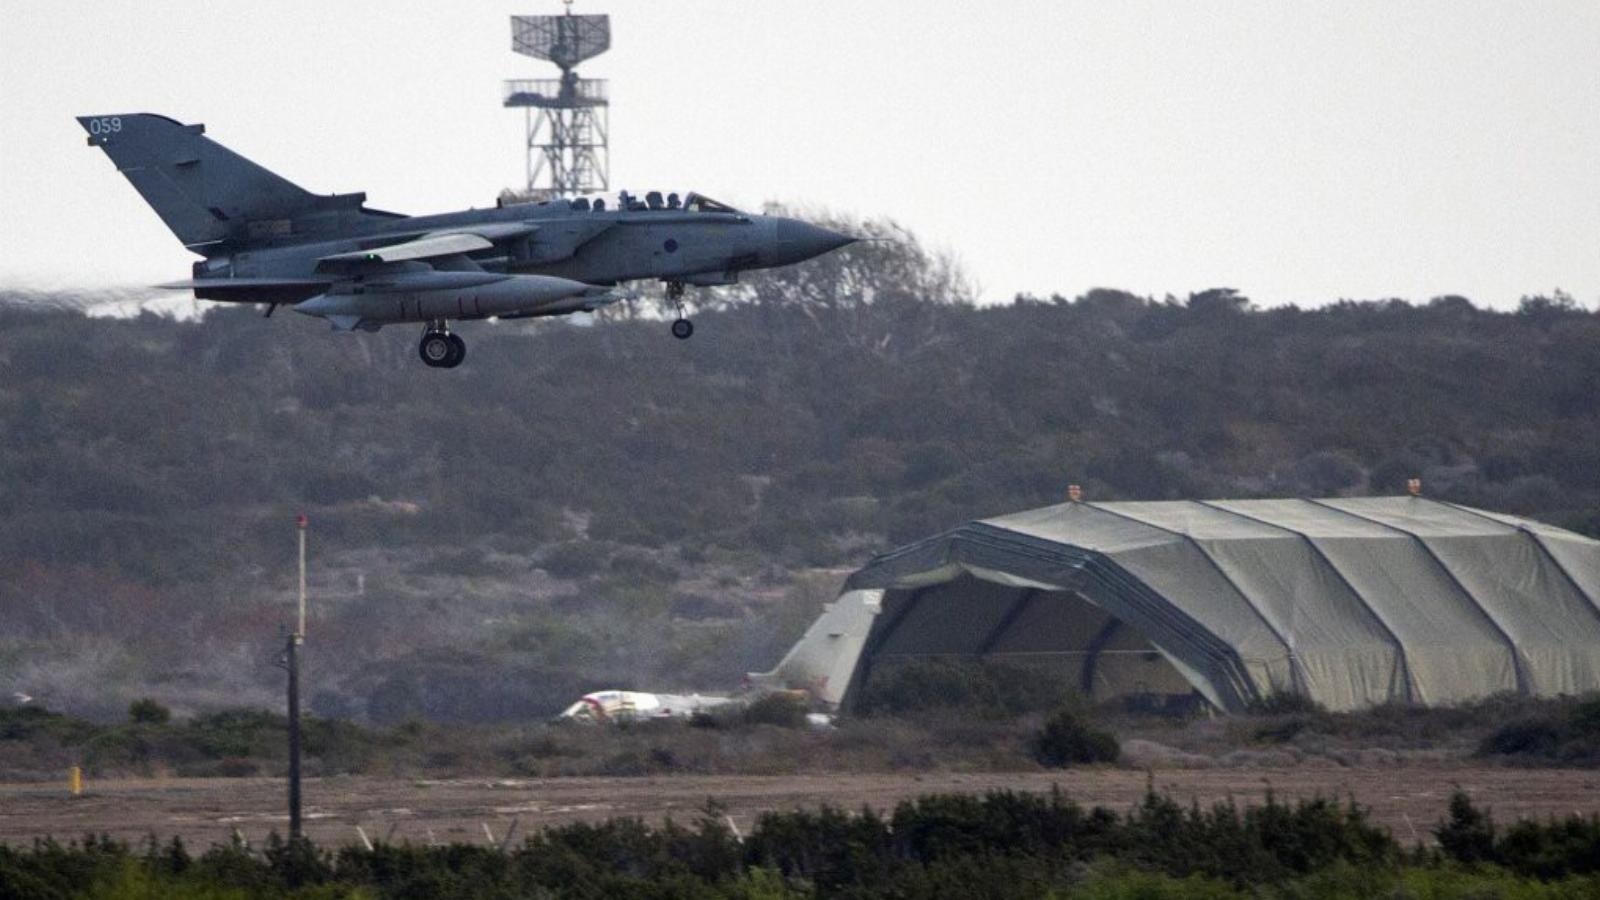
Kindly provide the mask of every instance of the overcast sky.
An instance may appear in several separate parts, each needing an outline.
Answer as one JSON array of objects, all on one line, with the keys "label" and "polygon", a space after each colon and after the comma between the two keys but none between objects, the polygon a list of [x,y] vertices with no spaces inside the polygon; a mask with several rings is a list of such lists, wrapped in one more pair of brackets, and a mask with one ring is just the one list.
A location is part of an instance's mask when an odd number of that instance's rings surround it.
[{"label": "overcast sky", "polygon": [[[1111,286],[1158,295],[1229,285],[1266,304],[1460,293],[1499,307],[1560,286],[1591,307],[1600,301],[1600,2],[989,2],[778,2],[745,0],[577,0],[574,11],[612,14],[613,50],[579,70],[612,81],[612,188],[697,190],[741,206],[772,200],[866,217],[890,216],[959,259],[990,301]],[[523,176],[522,113],[500,108],[501,79],[552,75],[554,68],[511,53],[508,15],[560,12],[558,2],[347,0],[307,2],[0,0],[0,285],[45,287],[147,284],[186,276],[191,259],[99,150],[90,150],[72,116],[150,111],[206,125],[208,135],[315,192],[367,191],[370,205],[412,214],[484,205]]]}]

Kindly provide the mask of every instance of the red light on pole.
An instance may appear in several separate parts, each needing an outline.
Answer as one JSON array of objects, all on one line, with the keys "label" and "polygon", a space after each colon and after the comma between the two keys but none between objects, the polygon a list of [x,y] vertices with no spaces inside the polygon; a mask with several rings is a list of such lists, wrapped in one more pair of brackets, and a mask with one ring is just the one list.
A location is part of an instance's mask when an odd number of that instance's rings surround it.
[{"label": "red light on pole", "polygon": [[296,524],[299,529],[303,530],[307,528],[308,524],[308,518],[304,513],[296,515]]}]

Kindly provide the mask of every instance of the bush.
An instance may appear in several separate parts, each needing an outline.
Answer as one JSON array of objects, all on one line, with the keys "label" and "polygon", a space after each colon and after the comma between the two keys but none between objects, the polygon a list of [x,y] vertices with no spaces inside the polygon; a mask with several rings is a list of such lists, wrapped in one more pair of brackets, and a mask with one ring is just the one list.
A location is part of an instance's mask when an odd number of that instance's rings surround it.
[{"label": "bush", "polygon": [[1519,875],[1545,880],[1600,873],[1600,816],[1573,816],[1544,823],[1524,819],[1501,831],[1489,814],[1474,807],[1465,793],[1458,791],[1451,797],[1448,820],[1433,830],[1445,856],[1459,863],[1501,865]]},{"label": "bush", "polygon": [[676,568],[640,550],[625,550],[612,557],[609,564],[610,571],[615,574],[649,582],[670,584],[677,580],[678,572]]},{"label": "bush", "polygon": [[1113,763],[1120,757],[1120,745],[1112,734],[1094,728],[1085,723],[1078,714],[1070,710],[1062,710],[1051,717],[1032,740],[1032,756],[1043,765],[1061,769],[1076,764]]},{"label": "bush", "polygon": [[1448,820],[1433,830],[1442,850],[1450,857],[1464,863],[1488,862],[1494,857],[1495,827],[1489,816],[1472,805],[1467,795],[1458,790],[1452,795],[1449,805]]},{"label": "bush", "polygon": [[959,710],[983,717],[1001,717],[1032,712],[1047,712],[1062,706],[1081,704],[1081,698],[1060,673],[1045,669],[1021,668],[985,660],[929,659],[889,665],[877,670],[864,686],[857,710],[863,715],[901,715],[944,710]]},{"label": "bush", "polygon": [[176,774],[185,777],[212,778],[229,778],[254,777],[262,774],[263,768],[259,761],[246,758],[229,757],[218,760],[203,760],[180,765],[176,769]]},{"label": "bush", "polygon": [[83,743],[81,750],[82,759],[89,771],[96,773],[133,769],[143,771],[152,760],[155,749],[147,733],[141,730],[121,727],[101,731]]},{"label": "bush", "polygon": [[33,741],[46,738],[69,744],[80,742],[95,734],[98,728],[90,722],[51,711],[41,706],[31,705],[0,709],[0,741]]},{"label": "bush", "polygon": [[1310,715],[1321,714],[1326,711],[1315,701],[1306,695],[1284,692],[1277,692],[1252,701],[1247,708],[1247,712],[1254,715]]},{"label": "bush", "polygon": [[1478,754],[1488,756],[1508,756],[1527,762],[1570,765],[1592,765],[1600,762],[1600,697],[1592,696],[1551,713],[1523,718],[1497,729],[1480,743]]},{"label": "bush", "polygon": [[132,703],[129,708],[129,719],[135,724],[158,725],[167,723],[171,718],[171,712],[166,706],[150,698],[143,698]]},{"label": "bush", "polygon": [[991,706],[998,701],[998,690],[986,673],[974,666],[941,660],[929,660],[895,665],[875,672],[863,687],[858,708],[862,715],[911,713],[934,709]]},{"label": "bush", "polygon": [[486,568],[486,554],[481,550],[471,547],[445,550],[426,558],[410,567],[410,571],[420,574],[444,576],[480,576]]},{"label": "bush", "polygon": [[724,715],[717,715],[714,711],[698,710],[691,714],[687,721],[688,727],[709,730],[724,730],[731,724]]},{"label": "bush", "polygon": [[1546,756],[1554,754],[1561,741],[1562,731],[1559,721],[1547,718],[1532,718],[1517,721],[1506,725],[1486,737],[1480,745],[1480,753],[1484,755],[1529,755]]},{"label": "bush", "polygon": [[202,755],[211,759],[221,759],[231,757],[253,757],[270,758],[276,755],[285,744],[287,731],[287,720],[281,715],[264,710],[248,708],[239,708],[216,712],[197,717],[188,723],[183,737]]},{"label": "bush", "polygon": [[548,548],[539,564],[543,569],[556,578],[576,580],[596,573],[605,565],[611,554],[608,544],[592,541],[571,541]]},{"label": "bush", "polygon": [[1291,716],[1278,722],[1268,724],[1256,729],[1252,736],[1253,740],[1260,742],[1280,744],[1289,742],[1306,730],[1312,724],[1306,716]]},{"label": "bush", "polygon": [[804,697],[796,694],[781,692],[766,695],[753,702],[743,710],[742,718],[745,723],[772,725],[787,728],[802,728],[807,724],[808,704]]},{"label": "bush", "polygon": [[1572,731],[1577,735],[1600,737],[1600,696],[1591,695],[1576,705],[1568,716],[1568,723]]}]

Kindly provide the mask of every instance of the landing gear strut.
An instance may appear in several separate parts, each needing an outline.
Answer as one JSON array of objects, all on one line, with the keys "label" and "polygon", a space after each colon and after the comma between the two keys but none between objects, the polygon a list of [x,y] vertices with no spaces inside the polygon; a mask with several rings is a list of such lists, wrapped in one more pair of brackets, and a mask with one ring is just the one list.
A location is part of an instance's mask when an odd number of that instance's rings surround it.
[{"label": "landing gear strut", "polygon": [[458,336],[449,332],[446,323],[442,320],[435,320],[427,325],[419,345],[419,354],[423,362],[430,367],[439,368],[454,368],[464,360],[466,349],[464,341]]},{"label": "landing gear strut", "polygon": [[693,323],[685,316],[682,300],[685,289],[685,283],[678,281],[667,281],[667,299],[674,304],[678,317],[671,325],[671,332],[674,337],[681,340],[685,340],[692,336],[694,329]]}]

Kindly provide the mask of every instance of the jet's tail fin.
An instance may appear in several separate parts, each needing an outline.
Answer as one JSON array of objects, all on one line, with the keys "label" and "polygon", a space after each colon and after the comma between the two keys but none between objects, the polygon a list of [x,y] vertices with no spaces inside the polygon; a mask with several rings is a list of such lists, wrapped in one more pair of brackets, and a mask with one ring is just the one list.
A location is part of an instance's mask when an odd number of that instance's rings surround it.
[{"label": "jet's tail fin", "polygon": [[186,125],[164,116],[144,113],[78,117],[89,136],[89,145],[101,147],[181,242],[200,253],[204,245],[227,243],[245,244],[322,230],[336,225],[343,212],[363,214],[376,212],[361,209],[365,194],[315,195],[205,137],[203,124]]}]

